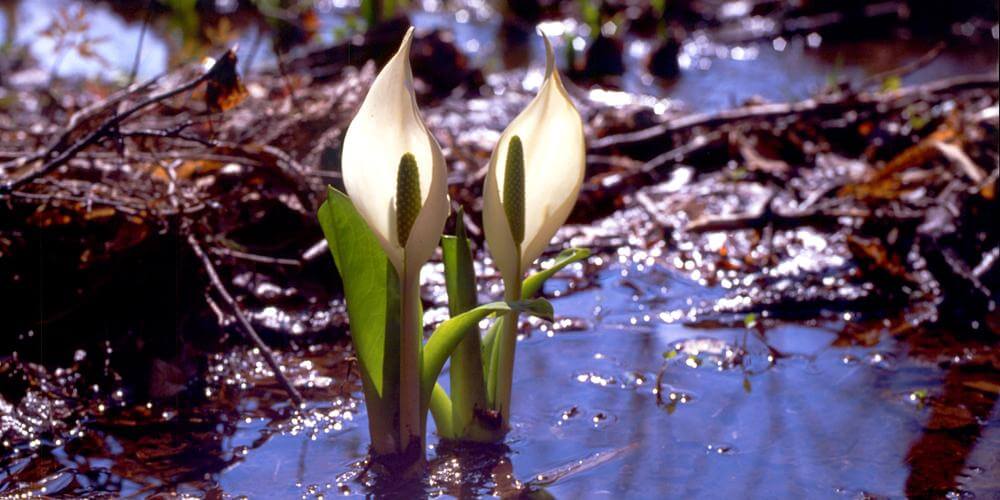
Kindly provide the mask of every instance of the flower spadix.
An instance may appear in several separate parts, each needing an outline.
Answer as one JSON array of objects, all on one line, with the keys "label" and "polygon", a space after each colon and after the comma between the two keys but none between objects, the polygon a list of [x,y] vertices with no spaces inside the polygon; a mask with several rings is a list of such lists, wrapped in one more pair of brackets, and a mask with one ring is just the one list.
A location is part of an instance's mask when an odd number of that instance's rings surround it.
[{"label": "flower spadix", "polygon": [[557,229],[564,223],[576,201],[584,177],[585,149],[583,126],[580,116],[570,100],[555,67],[553,50],[546,37],[546,75],[537,95],[503,132],[492,154],[484,190],[484,229],[490,251],[505,282],[522,279],[521,275],[547,246]]},{"label": "flower spadix", "polygon": [[418,273],[421,265],[428,260],[438,243],[449,211],[445,163],[440,147],[421,119],[415,97],[409,55],[413,32],[410,27],[396,53],[376,77],[357,114],[350,124],[345,136],[342,155],[342,173],[346,190],[357,210],[375,234],[399,275]]}]

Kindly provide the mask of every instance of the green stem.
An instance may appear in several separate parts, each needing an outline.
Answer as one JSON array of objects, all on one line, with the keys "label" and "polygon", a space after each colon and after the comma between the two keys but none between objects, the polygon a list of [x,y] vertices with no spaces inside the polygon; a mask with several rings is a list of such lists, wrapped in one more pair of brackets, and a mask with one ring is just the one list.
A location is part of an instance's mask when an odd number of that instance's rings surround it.
[{"label": "green stem", "polygon": [[453,424],[457,434],[461,435],[473,419],[476,409],[486,410],[485,381],[481,357],[481,348],[478,330],[461,342],[452,356],[450,376],[454,407]]},{"label": "green stem", "polygon": [[[500,412],[503,427],[509,429],[512,386],[516,344],[517,329],[519,312],[513,311],[506,315],[498,337],[495,342],[499,345],[494,347],[498,350],[495,386],[494,408]],[[521,271],[520,267],[521,253],[518,245],[515,255],[517,268],[510,282],[505,281],[505,288],[504,299],[509,302],[521,300]]]},{"label": "green stem", "polygon": [[422,323],[419,278],[419,273],[408,271],[404,265],[401,281],[401,317],[400,368],[399,445],[400,451],[405,451],[415,439],[423,444],[423,434],[420,387],[420,348],[422,341]]},{"label": "green stem", "polygon": [[397,432],[393,425],[393,416],[378,393],[371,381],[362,370],[362,385],[368,419],[372,450],[376,455],[390,455],[398,453],[396,440]]}]

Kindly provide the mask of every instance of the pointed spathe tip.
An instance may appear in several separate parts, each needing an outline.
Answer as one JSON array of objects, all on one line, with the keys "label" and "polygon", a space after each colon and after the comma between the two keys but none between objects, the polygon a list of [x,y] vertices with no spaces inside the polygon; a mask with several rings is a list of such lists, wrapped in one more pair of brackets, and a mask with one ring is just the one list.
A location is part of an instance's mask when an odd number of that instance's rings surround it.
[{"label": "pointed spathe tip", "polygon": [[555,69],[555,57],[553,48],[547,35],[539,28],[538,33],[543,39],[545,45],[546,55],[546,67],[545,74],[546,78],[552,75]]},{"label": "pointed spathe tip", "polygon": [[410,26],[406,32],[402,41],[399,48],[398,53],[409,53],[415,29],[413,26]]}]

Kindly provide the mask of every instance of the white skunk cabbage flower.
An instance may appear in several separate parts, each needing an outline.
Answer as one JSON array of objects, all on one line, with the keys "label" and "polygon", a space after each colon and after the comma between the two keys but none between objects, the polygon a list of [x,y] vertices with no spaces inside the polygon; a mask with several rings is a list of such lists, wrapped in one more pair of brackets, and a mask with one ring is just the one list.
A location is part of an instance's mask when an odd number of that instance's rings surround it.
[{"label": "white skunk cabbage flower", "polygon": [[375,234],[400,277],[417,275],[421,266],[430,258],[439,242],[449,210],[445,161],[439,145],[420,117],[415,97],[409,56],[413,33],[412,26],[406,33],[399,49],[377,76],[346,133],[342,153],[342,174],[346,190],[353,204]]},{"label": "white skunk cabbage flower", "polygon": [[497,267],[508,286],[520,280],[524,272],[547,247],[552,237],[569,215],[577,199],[584,176],[585,166],[585,144],[582,120],[568,96],[555,67],[553,50],[548,39],[543,35],[546,48],[546,75],[537,95],[503,132],[491,157],[484,192],[484,227],[487,243]]}]

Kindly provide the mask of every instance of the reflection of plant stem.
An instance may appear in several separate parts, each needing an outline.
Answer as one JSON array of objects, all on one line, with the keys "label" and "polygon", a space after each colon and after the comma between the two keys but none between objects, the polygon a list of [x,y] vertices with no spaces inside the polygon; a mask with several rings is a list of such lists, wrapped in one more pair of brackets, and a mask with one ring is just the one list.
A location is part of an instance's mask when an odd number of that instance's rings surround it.
[{"label": "reflection of plant stem", "polygon": [[401,299],[401,337],[399,357],[400,370],[399,451],[404,452],[415,438],[422,443],[422,437],[420,403],[420,346],[422,334],[422,325],[419,280],[419,273],[408,270],[404,264],[400,283]]}]

